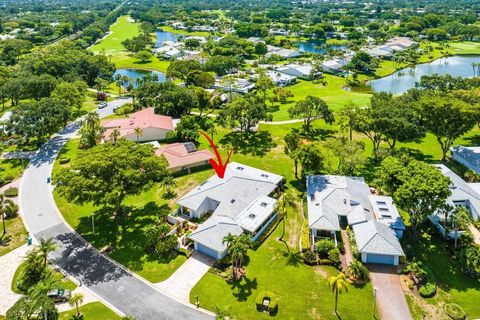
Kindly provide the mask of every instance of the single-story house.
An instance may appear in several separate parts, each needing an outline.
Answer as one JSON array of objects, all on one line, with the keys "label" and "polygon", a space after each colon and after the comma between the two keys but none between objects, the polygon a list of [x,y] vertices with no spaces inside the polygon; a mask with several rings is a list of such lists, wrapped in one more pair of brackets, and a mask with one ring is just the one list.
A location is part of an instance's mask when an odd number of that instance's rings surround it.
[{"label": "single-story house", "polygon": [[206,37],[200,36],[189,36],[185,38],[185,41],[189,39],[193,39],[198,40],[200,44],[203,44],[207,42],[207,41]]},{"label": "single-story house", "polygon": [[[172,118],[168,116],[158,115],[154,113],[154,108],[150,107],[131,114],[128,118],[124,118],[107,120],[102,121],[101,125],[105,130],[103,134],[103,141],[107,141],[111,139],[111,134],[115,129],[119,131],[120,135],[118,138],[124,138],[131,141],[135,141],[144,142],[165,139],[168,132],[173,131],[174,127]],[[142,129],[142,134],[137,138],[135,131],[136,127]]]},{"label": "single-story house", "polygon": [[181,198],[177,202],[183,215],[187,215],[191,218],[200,218],[208,213],[212,215],[188,236],[194,243],[195,249],[216,259],[222,259],[227,253],[227,248],[223,241],[224,237],[229,234],[238,235],[245,233],[251,235],[253,241],[257,240],[268,227],[277,218],[277,201],[271,196],[281,188],[283,177],[278,175],[238,163],[234,162],[228,164],[223,180],[214,175]]},{"label": "single-story house", "polygon": [[214,85],[214,88],[223,90],[228,91],[232,90],[234,92],[243,93],[247,93],[254,88],[255,88],[255,84],[246,79],[240,78],[236,78],[235,80],[235,84],[234,82],[230,88],[229,84],[223,82],[221,78],[217,78]]},{"label": "single-story house", "polygon": [[255,44],[260,43],[265,43],[265,42],[262,38],[258,37],[250,37],[246,39],[246,40]]},{"label": "single-story house", "polygon": [[269,34],[276,35],[289,35],[289,31],[285,29],[281,28],[271,28],[273,29],[269,29]]},{"label": "single-story house", "polygon": [[267,57],[271,57],[269,56],[275,55],[279,56],[283,58],[294,58],[299,57],[303,54],[300,50],[296,50],[283,48],[270,45],[267,45],[267,53],[264,55]]},{"label": "single-story house", "polygon": [[343,72],[343,67],[349,63],[344,59],[340,58],[334,58],[332,59],[323,61],[321,65],[322,65],[323,70],[326,72],[335,73],[339,73]]},{"label": "single-story house", "polygon": [[[364,263],[378,263],[398,265],[400,256],[404,255],[399,239],[403,234],[404,226],[398,211],[394,208],[393,201],[390,197],[378,196],[372,194],[368,186],[361,177],[350,177],[328,175],[324,176],[307,176],[307,195],[308,223],[311,235],[311,241],[312,245],[321,238],[333,238],[337,242],[337,234],[344,226],[349,225],[353,230],[357,246]],[[385,211],[380,208],[386,208],[389,214]]]},{"label": "single-story house", "polygon": [[[287,86],[293,84],[297,81],[297,77],[276,71],[270,70],[266,70],[265,74],[270,78],[274,85],[281,87]],[[254,78],[258,77],[258,75],[255,75],[251,77]]]},{"label": "single-story house", "polygon": [[451,148],[451,152],[453,159],[462,164],[469,169],[480,175],[480,147],[473,147],[455,146]]},{"label": "single-story house", "polygon": [[162,56],[168,59],[173,58],[177,58],[183,56],[183,54],[182,50],[178,47],[163,46],[158,48],[153,48],[152,50],[152,54]]},{"label": "single-story house", "polygon": [[196,146],[191,142],[186,143],[175,143],[166,145],[159,148],[155,150],[155,154],[159,156],[162,155],[165,157],[168,163],[168,168],[173,172],[177,172],[183,170],[189,170],[192,168],[208,164],[210,159],[214,157],[208,149],[201,150],[197,150]]},{"label": "single-story house", "polygon": [[312,65],[307,63],[301,64],[296,64],[293,63],[282,66],[281,66],[275,69],[275,71],[300,78],[310,80],[322,74],[320,73],[322,72],[315,71]]},{"label": "single-story house", "polygon": [[[404,50],[411,47],[418,44],[418,43],[407,37],[395,37],[390,39],[384,44],[387,46],[395,46],[403,49]],[[401,49],[397,51],[402,51],[402,49]]]}]

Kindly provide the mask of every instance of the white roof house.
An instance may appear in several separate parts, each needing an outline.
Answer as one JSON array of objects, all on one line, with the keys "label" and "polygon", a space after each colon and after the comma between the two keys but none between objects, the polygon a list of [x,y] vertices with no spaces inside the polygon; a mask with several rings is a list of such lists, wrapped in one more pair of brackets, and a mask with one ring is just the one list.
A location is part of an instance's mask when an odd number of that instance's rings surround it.
[{"label": "white roof house", "polygon": [[222,243],[224,237],[230,233],[237,235],[246,232],[252,235],[252,239],[256,240],[276,217],[276,200],[270,196],[281,184],[284,177],[241,164],[234,162],[228,164],[223,180],[216,175],[210,178],[188,193],[177,201],[183,214],[187,214],[192,218],[199,218],[208,213],[213,214],[188,237],[195,242],[195,249],[213,257],[219,259],[226,255],[226,246]]},{"label": "white roof house", "polygon": [[246,39],[246,40],[255,44],[258,43],[265,43],[265,42],[262,38],[258,37],[250,37]]},{"label": "white roof house", "polygon": [[307,63],[303,64],[298,64],[292,63],[282,66],[281,66],[275,69],[275,71],[300,78],[307,79],[311,79],[316,76],[322,73],[318,72],[315,72],[313,67],[312,65]]},{"label": "white roof house", "polygon": [[294,58],[302,56],[302,52],[298,50],[288,49],[274,46],[270,45],[267,45],[267,53],[264,55],[267,57],[271,57],[269,56],[275,55],[279,56],[283,58]]},{"label": "white roof house", "polygon": [[[270,78],[274,85],[282,87],[295,83],[297,79],[297,77],[276,71],[270,70],[266,70],[265,72],[266,76]],[[251,77],[253,79],[258,78],[259,74],[256,74]]]},{"label": "white roof house", "polygon": [[228,91],[232,90],[234,92],[243,93],[247,93],[254,88],[255,88],[255,84],[246,79],[240,78],[236,78],[231,88],[230,88],[228,84],[224,83],[223,84],[222,78],[217,78],[214,85],[214,88],[222,89],[223,90]]},{"label": "white roof house", "polygon": [[152,53],[156,55],[160,55],[166,58],[181,57],[183,54],[182,50],[176,47],[165,46],[161,47],[152,49]]},{"label": "white roof house", "polygon": [[185,38],[185,41],[189,39],[193,39],[197,40],[202,44],[207,42],[207,41],[206,37],[200,36],[189,36]]},{"label": "white roof house", "polygon": [[451,153],[453,158],[471,170],[472,170],[478,174],[480,174],[480,147],[473,147],[455,146],[451,148]]},{"label": "white roof house", "polygon": [[323,61],[322,63],[322,67],[324,71],[334,73],[338,73],[343,71],[343,67],[348,64],[348,61],[344,59],[340,58],[334,58],[332,59]]},{"label": "white roof house", "polygon": [[[341,223],[350,225],[354,231],[356,242],[364,263],[379,263],[397,265],[399,261],[399,257],[404,255],[398,239],[402,237],[404,227],[403,222],[396,221],[401,219],[390,197],[372,195],[368,186],[361,177],[329,176],[307,176],[307,194],[308,222],[313,244],[319,238],[332,237],[336,240],[336,232],[341,231]],[[381,216],[382,208],[388,208],[389,215]]]}]

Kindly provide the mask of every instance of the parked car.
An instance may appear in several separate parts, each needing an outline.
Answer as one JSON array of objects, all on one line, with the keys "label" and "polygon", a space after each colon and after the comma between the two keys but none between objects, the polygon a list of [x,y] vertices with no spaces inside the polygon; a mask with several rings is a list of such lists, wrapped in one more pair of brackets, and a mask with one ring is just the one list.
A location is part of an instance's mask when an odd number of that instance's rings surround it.
[{"label": "parked car", "polygon": [[103,108],[107,107],[107,102],[101,102],[98,104],[98,108],[100,109],[104,109]]},{"label": "parked car", "polygon": [[60,289],[56,289],[48,292],[47,295],[50,298],[56,303],[61,302],[68,302],[71,296],[71,292],[70,290]]}]

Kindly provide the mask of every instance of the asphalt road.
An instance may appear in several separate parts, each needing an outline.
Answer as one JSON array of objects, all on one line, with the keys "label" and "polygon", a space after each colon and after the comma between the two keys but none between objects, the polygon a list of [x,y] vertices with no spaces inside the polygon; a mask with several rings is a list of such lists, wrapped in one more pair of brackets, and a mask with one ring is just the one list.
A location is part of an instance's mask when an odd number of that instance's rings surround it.
[{"label": "asphalt road", "polygon": [[[47,183],[47,179],[50,175],[56,157],[63,146],[75,133],[79,128],[78,123],[72,123],[47,142],[31,160],[22,177],[20,192],[20,203],[23,216],[31,235],[37,239],[52,237],[59,243],[59,247],[50,257],[53,261],[91,290],[106,302],[124,314],[134,316],[137,320],[168,319],[214,319],[214,317],[190,306],[179,302],[158,291],[149,284],[139,279],[123,268],[105,257],[68,227],[59,214],[51,192],[51,185]],[[102,118],[111,113],[113,108],[129,100],[121,100],[109,103],[108,107],[100,110]]]}]

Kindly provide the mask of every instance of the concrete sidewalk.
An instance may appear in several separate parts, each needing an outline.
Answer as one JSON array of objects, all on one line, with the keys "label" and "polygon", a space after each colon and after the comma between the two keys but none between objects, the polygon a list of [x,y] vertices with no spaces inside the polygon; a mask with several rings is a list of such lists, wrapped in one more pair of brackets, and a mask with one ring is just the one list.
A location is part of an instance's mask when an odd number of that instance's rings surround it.
[{"label": "concrete sidewalk", "polygon": [[215,261],[211,258],[201,253],[194,251],[189,259],[185,262],[165,281],[155,284],[156,287],[169,296],[173,297],[178,300],[189,303],[189,296],[192,289],[208,271]]},{"label": "concrete sidewalk", "polygon": [[17,300],[22,296],[15,293],[11,290],[11,286],[14,275],[16,270],[21,263],[24,257],[30,248],[26,244],[0,257],[0,314],[5,315],[7,310],[14,305]]}]

